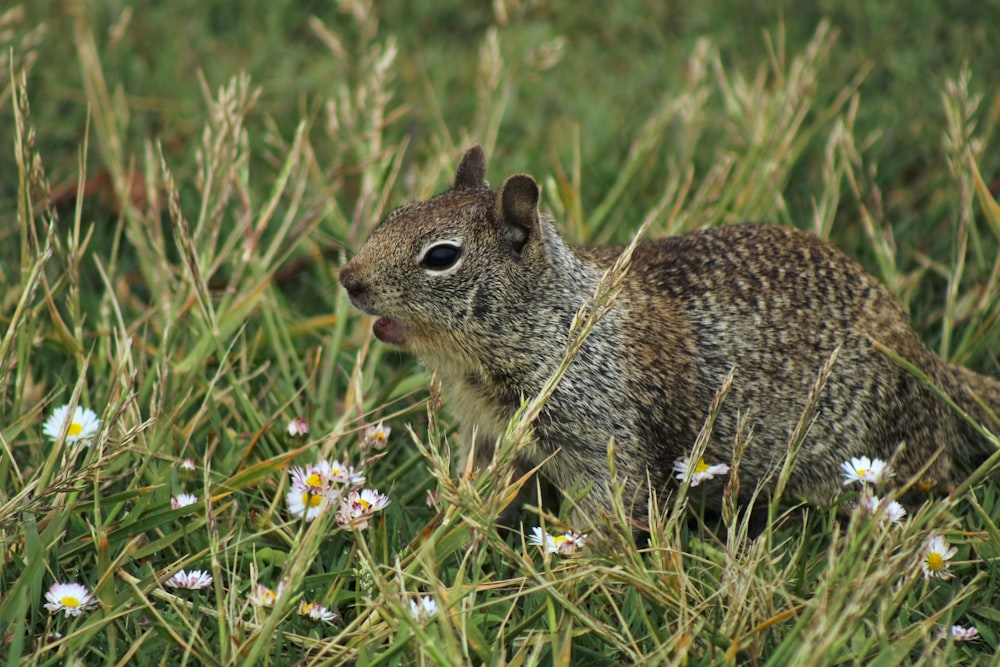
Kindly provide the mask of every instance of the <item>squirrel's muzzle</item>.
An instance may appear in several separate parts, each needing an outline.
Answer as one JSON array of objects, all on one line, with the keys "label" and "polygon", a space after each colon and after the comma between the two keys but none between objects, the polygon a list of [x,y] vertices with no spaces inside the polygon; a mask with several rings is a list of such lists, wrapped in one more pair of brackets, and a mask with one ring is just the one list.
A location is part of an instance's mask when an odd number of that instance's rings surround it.
[{"label": "squirrel's muzzle", "polygon": [[365,311],[365,305],[368,300],[370,293],[370,288],[367,282],[358,277],[357,272],[349,262],[343,266],[339,272],[339,280],[341,285],[345,290],[351,303],[360,309]]}]

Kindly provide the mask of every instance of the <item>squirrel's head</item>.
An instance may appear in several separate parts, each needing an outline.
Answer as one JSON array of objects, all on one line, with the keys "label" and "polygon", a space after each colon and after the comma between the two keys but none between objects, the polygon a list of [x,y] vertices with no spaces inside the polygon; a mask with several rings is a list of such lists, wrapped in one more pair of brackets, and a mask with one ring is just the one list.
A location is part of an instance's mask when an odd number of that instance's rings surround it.
[{"label": "squirrel's head", "polygon": [[417,353],[440,353],[450,349],[458,352],[496,330],[514,309],[523,309],[519,296],[537,284],[538,269],[533,268],[545,263],[545,242],[538,212],[539,187],[532,177],[521,174],[508,177],[496,192],[485,181],[486,161],[482,148],[474,145],[462,158],[451,189],[426,201],[408,203],[389,214],[373,232],[355,256],[340,269],[339,279],[353,305],[377,318],[372,330],[378,339]]}]

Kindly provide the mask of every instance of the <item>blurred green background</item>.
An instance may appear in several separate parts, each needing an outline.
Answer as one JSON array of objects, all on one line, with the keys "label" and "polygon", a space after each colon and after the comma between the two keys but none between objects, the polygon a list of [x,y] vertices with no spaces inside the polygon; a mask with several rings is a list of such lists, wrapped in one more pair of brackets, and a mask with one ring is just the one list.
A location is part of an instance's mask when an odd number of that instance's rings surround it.
[{"label": "blurred green background", "polygon": [[[881,193],[876,208],[895,233],[900,269],[955,263],[951,245],[958,201],[942,148],[946,125],[941,90],[967,63],[972,74],[970,90],[984,96],[972,121],[987,142],[995,130],[1000,107],[998,91],[1000,3],[983,0],[941,3],[833,1],[811,3],[742,1],[578,3],[565,0],[413,3],[396,0],[370,3],[379,23],[358,24],[348,11],[352,3],[243,0],[153,2],[36,0],[23,6],[0,37],[3,48],[33,59],[28,84],[38,144],[53,187],[73,185],[88,113],[73,22],[90,22],[111,97],[120,111],[125,154],[141,163],[144,141],[158,140],[180,184],[191,178],[206,110],[200,75],[211,92],[244,70],[262,95],[250,118],[250,129],[290,138],[299,119],[308,119],[310,136],[329,133],[323,106],[339,86],[371,71],[363,62],[373,40],[392,39],[399,52],[387,79],[391,108],[399,111],[384,128],[387,141],[408,140],[407,157],[387,205],[427,193],[413,192],[408,173],[432,160],[453,165],[467,142],[492,139],[467,134],[484,111],[482,99],[507,105],[496,129],[490,176],[495,181],[511,171],[528,171],[540,177],[570,167],[578,146],[582,174],[578,205],[586,212],[599,203],[612,185],[643,122],[685,81],[687,63],[701,39],[718,48],[724,68],[753,77],[775,53],[799,54],[825,17],[840,36],[817,82],[817,108],[823,108],[863,73],[855,132],[872,189]],[[662,189],[667,159],[649,159],[610,218],[612,239],[625,240]],[[715,138],[731,138],[734,130],[722,109],[725,101],[715,93],[705,103],[704,133],[696,146],[685,147],[685,137],[667,134],[660,155],[692,149],[692,162],[703,172],[719,157]],[[794,168],[784,192],[791,221],[807,219],[821,175],[824,136],[817,136]],[[308,192],[318,207],[330,195],[349,210],[354,192],[342,142],[313,142],[318,161],[341,169],[347,186]],[[916,321],[933,345],[935,310],[947,279],[929,276],[909,298]],[[834,239],[872,269],[874,264],[849,201],[840,208]],[[0,215],[11,221],[16,205],[17,166],[9,159],[0,159]],[[265,192],[281,163],[257,143],[249,167],[252,182]],[[505,77],[484,77],[482,53],[495,35]],[[1000,153],[986,150],[980,170],[996,194]],[[11,97],[6,94],[0,116],[0,144],[12,146]],[[333,50],[314,28],[313,16],[340,38]],[[87,213],[100,223],[104,199],[89,197]],[[325,225],[328,242],[341,246],[357,243]],[[102,154],[91,148],[89,175],[101,174]],[[13,232],[13,224],[5,224],[0,242]],[[980,249],[988,261],[996,244]],[[12,243],[2,258],[14,261]]]}]

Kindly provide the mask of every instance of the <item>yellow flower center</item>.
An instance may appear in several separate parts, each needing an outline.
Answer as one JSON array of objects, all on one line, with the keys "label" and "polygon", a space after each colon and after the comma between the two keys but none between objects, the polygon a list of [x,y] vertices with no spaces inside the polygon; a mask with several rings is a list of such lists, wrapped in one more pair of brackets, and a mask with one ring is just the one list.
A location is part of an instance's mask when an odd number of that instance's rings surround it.
[{"label": "yellow flower center", "polygon": [[702,473],[708,470],[709,466],[705,463],[703,458],[698,461],[693,472],[698,473]]},{"label": "yellow flower center", "polygon": [[316,507],[320,505],[322,501],[322,496],[319,494],[308,492],[302,494],[302,500],[304,505],[311,508]]},{"label": "yellow flower center", "polygon": [[303,615],[308,615],[313,609],[316,603],[303,603],[300,612]]},{"label": "yellow flower center", "polygon": [[276,600],[276,595],[274,591],[270,590],[265,590],[261,596],[262,601],[266,605],[273,605]]},{"label": "yellow flower center", "polygon": [[360,506],[363,511],[367,511],[370,508],[371,504],[367,501],[361,498],[359,498],[356,503],[356,504]]},{"label": "yellow flower center", "polygon": [[859,477],[864,477],[868,475],[868,469],[861,468],[856,470],[856,475]]},{"label": "yellow flower center", "polygon": [[317,488],[320,488],[322,485],[322,481],[321,477],[318,473],[314,472],[308,476],[305,480],[306,485]]},{"label": "yellow flower center", "polygon": [[74,421],[70,426],[67,433],[70,436],[75,436],[80,434],[83,429],[83,425]]},{"label": "yellow flower center", "polygon": [[930,571],[937,572],[943,569],[945,565],[943,557],[938,552],[931,552],[926,559],[926,563],[927,567]]},{"label": "yellow flower center", "polygon": [[66,595],[61,598],[60,602],[64,607],[71,608],[77,608],[80,604],[80,600],[76,597],[72,595]]},{"label": "yellow flower center", "polygon": [[553,542],[555,546],[560,547],[568,541],[567,537],[561,535],[553,538]]}]

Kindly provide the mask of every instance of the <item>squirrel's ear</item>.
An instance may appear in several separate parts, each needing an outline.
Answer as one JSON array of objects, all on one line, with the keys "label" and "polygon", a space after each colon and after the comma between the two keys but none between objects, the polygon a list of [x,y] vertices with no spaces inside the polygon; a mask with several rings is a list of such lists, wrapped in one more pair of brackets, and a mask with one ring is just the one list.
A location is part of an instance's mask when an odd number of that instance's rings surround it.
[{"label": "squirrel's ear", "polygon": [[502,225],[515,253],[520,255],[530,236],[538,231],[538,206],[540,195],[539,187],[533,177],[523,174],[516,174],[507,178],[501,186],[496,195],[495,212],[496,218]]},{"label": "squirrel's ear", "polygon": [[464,155],[458,167],[454,181],[453,189],[475,189],[488,187],[485,177],[486,171],[486,159],[485,154],[481,146],[477,144],[470,148]]}]

